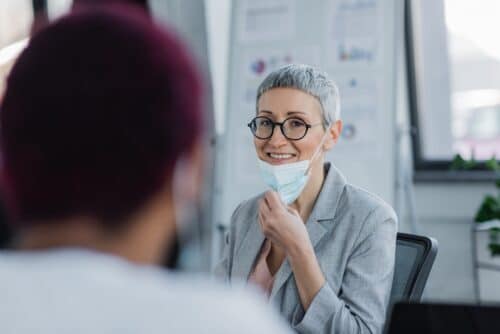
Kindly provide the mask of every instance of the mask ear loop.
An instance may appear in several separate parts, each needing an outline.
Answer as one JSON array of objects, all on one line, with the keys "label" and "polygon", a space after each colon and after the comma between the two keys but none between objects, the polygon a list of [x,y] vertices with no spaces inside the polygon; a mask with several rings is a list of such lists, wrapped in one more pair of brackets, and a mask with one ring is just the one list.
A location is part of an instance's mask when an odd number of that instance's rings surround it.
[{"label": "mask ear loop", "polygon": [[326,129],[326,131],[321,140],[320,143],[313,154],[310,160],[309,165],[304,174],[305,175],[307,175],[309,173],[313,163],[316,158],[318,157],[324,143],[329,134],[330,127],[332,123],[331,121],[327,126]]}]

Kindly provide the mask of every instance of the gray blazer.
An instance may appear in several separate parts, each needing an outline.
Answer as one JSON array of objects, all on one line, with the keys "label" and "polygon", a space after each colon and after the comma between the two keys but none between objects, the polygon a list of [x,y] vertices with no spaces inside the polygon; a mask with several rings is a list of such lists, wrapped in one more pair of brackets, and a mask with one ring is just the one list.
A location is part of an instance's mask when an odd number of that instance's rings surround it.
[{"label": "gray blazer", "polygon": [[[326,178],[316,203],[306,224],[307,229],[326,282],[314,298],[306,313],[302,307],[291,267],[286,259],[276,274],[270,297],[270,301],[298,333],[380,333],[383,329],[393,276],[397,228],[397,219],[393,209],[379,198],[346,182],[345,178],[334,166],[325,163]],[[222,259],[215,270],[216,275],[229,282],[242,279],[247,280],[264,240],[257,220],[258,202],[260,195],[240,204],[232,215],[230,228],[227,235]]]}]

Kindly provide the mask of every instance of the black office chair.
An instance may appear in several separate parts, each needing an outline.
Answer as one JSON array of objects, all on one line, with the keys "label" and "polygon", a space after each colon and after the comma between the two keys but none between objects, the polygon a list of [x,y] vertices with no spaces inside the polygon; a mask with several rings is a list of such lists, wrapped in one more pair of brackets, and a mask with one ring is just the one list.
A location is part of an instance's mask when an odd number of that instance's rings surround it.
[{"label": "black office chair", "polygon": [[429,237],[402,233],[398,233],[397,237],[396,254],[395,269],[390,300],[390,306],[399,301],[409,302],[407,301],[418,302],[421,300],[422,294],[437,253],[438,245],[436,240]]}]

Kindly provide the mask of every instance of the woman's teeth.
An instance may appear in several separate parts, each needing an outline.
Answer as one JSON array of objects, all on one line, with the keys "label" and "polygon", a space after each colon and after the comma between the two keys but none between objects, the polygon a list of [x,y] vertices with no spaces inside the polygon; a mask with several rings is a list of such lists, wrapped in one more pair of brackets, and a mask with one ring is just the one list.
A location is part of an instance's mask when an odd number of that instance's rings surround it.
[{"label": "woman's teeth", "polygon": [[269,156],[274,159],[288,159],[293,157],[293,154],[282,154],[268,153],[268,157]]}]

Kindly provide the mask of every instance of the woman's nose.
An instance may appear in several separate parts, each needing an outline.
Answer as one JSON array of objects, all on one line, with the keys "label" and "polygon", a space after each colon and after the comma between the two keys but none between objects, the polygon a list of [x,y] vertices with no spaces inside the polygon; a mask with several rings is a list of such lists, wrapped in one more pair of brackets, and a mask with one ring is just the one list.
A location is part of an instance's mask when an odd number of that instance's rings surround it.
[{"label": "woman's nose", "polygon": [[275,147],[279,147],[284,145],[287,144],[287,138],[285,137],[284,136],[279,126],[276,126],[271,137],[269,139],[268,144],[273,146]]}]

